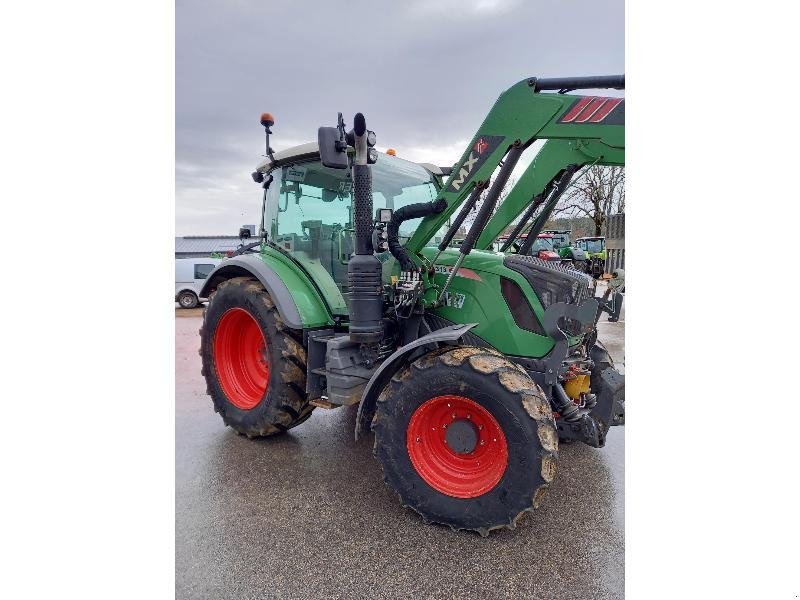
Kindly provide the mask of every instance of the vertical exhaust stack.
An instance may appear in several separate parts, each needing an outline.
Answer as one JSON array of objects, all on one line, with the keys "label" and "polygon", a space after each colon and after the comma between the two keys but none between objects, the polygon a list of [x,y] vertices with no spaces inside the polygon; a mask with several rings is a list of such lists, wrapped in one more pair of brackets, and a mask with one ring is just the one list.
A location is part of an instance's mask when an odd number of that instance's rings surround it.
[{"label": "vertical exhaust stack", "polygon": [[374,343],[380,341],[383,331],[381,320],[383,315],[382,265],[374,254],[372,242],[373,224],[372,216],[373,212],[371,169],[368,163],[368,149],[366,123],[363,114],[357,113],[354,118],[354,147],[356,151],[355,162],[352,169],[353,183],[353,205],[355,236],[355,252],[348,264],[349,306],[350,325],[349,332],[351,341],[361,343]]}]

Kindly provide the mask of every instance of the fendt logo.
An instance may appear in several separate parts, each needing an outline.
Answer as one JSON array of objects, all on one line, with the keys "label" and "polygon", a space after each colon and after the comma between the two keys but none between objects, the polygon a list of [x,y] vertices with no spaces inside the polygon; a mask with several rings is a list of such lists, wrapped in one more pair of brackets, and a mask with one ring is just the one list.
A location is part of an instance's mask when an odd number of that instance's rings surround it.
[{"label": "fendt logo", "polygon": [[624,99],[619,98],[599,97],[586,96],[578,98],[564,115],[559,119],[558,123],[570,123],[577,124],[590,123],[595,124],[599,123],[611,125],[624,125]]},{"label": "fendt logo", "polygon": [[459,191],[464,184],[468,182],[474,172],[481,167],[488,157],[497,147],[504,138],[504,136],[481,136],[472,147],[470,152],[464,162],[453,176],[447,191],[455,192]]}]

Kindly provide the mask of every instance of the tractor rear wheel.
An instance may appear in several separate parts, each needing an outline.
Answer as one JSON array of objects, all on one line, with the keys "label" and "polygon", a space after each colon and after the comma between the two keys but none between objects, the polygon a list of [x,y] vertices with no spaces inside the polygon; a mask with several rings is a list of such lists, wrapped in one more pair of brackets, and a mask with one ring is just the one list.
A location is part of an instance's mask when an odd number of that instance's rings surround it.
[{"label": "tractor rear wheel", "polygon": [[301,332],[289,329],[281,319],[269,295],[258,281],[244,276],[224,281],[210,300],[204,314],[203,326],[200,331],[201,341],[202,373],[207,383],[207,393],[211,396],[215,409],[222,417],[225,424],[248,437],[266,436],[281,433],[305,421],[313,409],[306,399],[306,353],[301,342]]},{"label": "tractor rear wheel", "polygon": [[421,514],[425,521],[448,525],[454,529],[474,530],[485,536],[493,529],[512,528],[523,513],[535,509],[545,496],[555,475],[558,440],[550,406],[541,389],[522,369],[501,355],[489,350],[473,347],[458,347],[431,352],[397,373],[378,397],[373,425],[375,436],[374,451],[382,466],[386,482],[399,494],[401,503]]}]

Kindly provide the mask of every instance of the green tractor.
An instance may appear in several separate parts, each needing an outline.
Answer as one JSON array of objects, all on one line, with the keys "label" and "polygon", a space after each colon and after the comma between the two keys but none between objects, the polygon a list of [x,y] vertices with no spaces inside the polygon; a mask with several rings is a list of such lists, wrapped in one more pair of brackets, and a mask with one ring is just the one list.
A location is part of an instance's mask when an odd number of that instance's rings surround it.
[{"label": "green tractor", "polygon": [[607,258],[607,253],[605,241],[605,237],[599,236],[583,237],[576,240],[576,247],[580,249],[585,253],[588,260],[586,264],[586,272],[597,278],[601,277],[605,270],[605,265]]},{"label": "green tractor", "polygon": [[[358,405],[355,436],[374,431],[374,450],[389,486],[426,521],[487,534],[492,529],[514,526],[518,517],[539,505],[554,480],[559,440],[579,441],[602,448],[611,426],[624,424],[624,378],[597,337],[596,323],[610,303],[593,295],[588,275],[523,253],[513,255],[488,250],[501,232],[535,202],[542,208],[523,246],[535,239],[568,181],[584,164],[624,164],[624,99],[542,92],[624,87],[624,76],[525,80],[502,93],[453,170],[415,163],[375,151],[375,135],[360,112],[348,131],[340,112],[336,127],[319,127],[317,142],[276,153],[269,146],[273,117],[263,114],[267,158],[252,175],[263,188],[262,221],[257,240],[244,244],[208,276],[201,295],[210,298],[200,334],[203,372],[214,407],[227,426],[250,438],[281,434],[309,419],[314,409]],[[523,151],[538,139],[548,140],[493,216],[498,198]],[[452,239],[485,190],[485,199],[461,245],[451,248]]]},{"label": "green tractor", "polygon": [[552,235],[553,241],[554,249],[562,260],[571,264],[578,270],[585,272],[587,267],[588,258],[583,250],[575,245],[571,244],[571,230],[552,230],[546,230],[542,233]]}]

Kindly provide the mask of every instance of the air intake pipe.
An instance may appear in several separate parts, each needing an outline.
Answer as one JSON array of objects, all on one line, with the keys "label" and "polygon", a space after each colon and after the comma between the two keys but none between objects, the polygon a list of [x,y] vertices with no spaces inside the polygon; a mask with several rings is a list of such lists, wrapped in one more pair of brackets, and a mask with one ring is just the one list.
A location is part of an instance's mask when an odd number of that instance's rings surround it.
[{"label": "air intake pipe", "polygon": [[372,241],[373,223],[372,217],[373,209],[371,169],[368,163],[368,150],[366,122],[362,113],[357,113],[354,118],[355,163],[352,168],[353,184],[353,203],[355,238],[355,252],[348,264],[349,306],[349,332],[351,341],[361,343],[374,343],[380,341],[383,331],[381,320],[383,315],[382,269],[380,261],[374,254]]},{"label": "air intake pipe", "polygon": [[391,253],[399,262],[401,271],[416,271],[416,265],[411,259],[406,249],[399,243],[399,227],[404,221],[416,218],[428,216],[432,214],[439,214],[445,210],[448,206],[447,202],[444,198],[440,198],[434,201],[411,204],[403,207],[393,213],[391,220],[387,226],[387,240],[388,248]]}]

